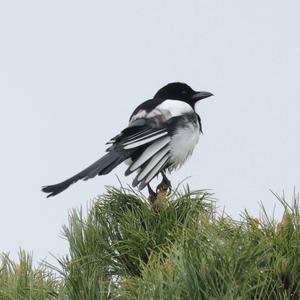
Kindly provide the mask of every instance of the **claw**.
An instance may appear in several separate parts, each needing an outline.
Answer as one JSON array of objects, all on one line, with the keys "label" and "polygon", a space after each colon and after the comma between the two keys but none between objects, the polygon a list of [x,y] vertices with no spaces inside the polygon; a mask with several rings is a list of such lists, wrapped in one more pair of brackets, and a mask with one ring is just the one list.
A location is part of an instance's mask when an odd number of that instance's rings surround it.
[{"label": "claw", "polygon": [[171,187],[164,182],[162,182],[157,186],[156,190],[156,194],[157,193],[167,192],[169,189]]},{"label": "claw", "polygon": [[161,183],[157,186],[156,191],[157,193],[161,193],[162,192],[168,194],[166,195],[170,195],[172,188],[170,180],[167,178],[164,171],[161,172],[163,178]]}]

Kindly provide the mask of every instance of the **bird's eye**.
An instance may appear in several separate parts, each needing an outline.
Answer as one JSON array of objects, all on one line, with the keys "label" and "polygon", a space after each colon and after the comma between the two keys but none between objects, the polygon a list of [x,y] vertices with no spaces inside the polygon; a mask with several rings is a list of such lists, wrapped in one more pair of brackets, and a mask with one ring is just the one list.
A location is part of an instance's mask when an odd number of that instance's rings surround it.
[{"label": "bird's eye", "polygon": [[181,93],[184,95],[188,94],[187,93],[187,91],[183,90]]}]

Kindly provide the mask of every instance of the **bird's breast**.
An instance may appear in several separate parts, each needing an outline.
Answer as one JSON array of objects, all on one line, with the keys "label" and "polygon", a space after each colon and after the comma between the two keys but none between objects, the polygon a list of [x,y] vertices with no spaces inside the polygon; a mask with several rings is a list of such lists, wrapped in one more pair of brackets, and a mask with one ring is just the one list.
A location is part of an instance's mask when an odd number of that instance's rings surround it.
[{"label": "bird's breast", "polygon": [[194,122],[190,122],[181,127],[179,127],[173,135],[170,144],[170,165],[169,170],[171,170],[181,166],[191,155],[193,151],[199,140],[200,130],[200,126],[197,120]]}]

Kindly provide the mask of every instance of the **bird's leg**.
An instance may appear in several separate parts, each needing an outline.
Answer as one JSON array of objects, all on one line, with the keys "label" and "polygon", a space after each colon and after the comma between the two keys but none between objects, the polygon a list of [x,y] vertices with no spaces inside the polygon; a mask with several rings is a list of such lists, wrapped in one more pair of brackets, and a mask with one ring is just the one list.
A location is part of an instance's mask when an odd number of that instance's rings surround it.
[{"label": "bird's leg", "polygon": [[170,180],[168,179],[165,173],[165,171],[161,171],[162,176],[162,180],[160,184],[157,186],[156,191],[158,193],[166,193],[164,194],[169,195],[171,191],[172,188]]},{"label": "bird's leg", "polygon": [[148,198],[151,204],[153,205],[155,202],[157,198],[157,193],[153,191],[153,190],[150,185],[151,184],[147,184],[147,186],[149,194],[149,198]]}]

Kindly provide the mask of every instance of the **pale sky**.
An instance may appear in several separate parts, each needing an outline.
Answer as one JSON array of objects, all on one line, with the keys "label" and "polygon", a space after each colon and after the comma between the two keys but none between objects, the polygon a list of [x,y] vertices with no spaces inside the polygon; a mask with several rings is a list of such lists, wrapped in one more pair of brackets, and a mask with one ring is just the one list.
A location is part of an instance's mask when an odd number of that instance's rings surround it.
[{"label": "pale sky", "polygon": [[299,1],[265,1],[211,0],[94,1],[2,1],[0,5],[0,72],[1,188],[0,251],[9,251],[14,257],[20,247],[33,252],[36,261],[48,257],[50,253],[61,256],[67,252],[67,244],[60,236],[62,225],[67,223],[71,208],[86,207],[95,196],[104,192],[104,185],[118,186],[117,175],[124,185],[133,179],[123,177],[124,167],[117,168],[110,175],[74,185],[65,192],[49,200],[39,191],[42,185],[57,183],[78,172],[104,154],[105,142],[125,127],[131,113],[139,103],[152,97],[157,90],[168,82],[184,81],[197,90],[205,90],[214,93],[215,97],[202,101],[197,108],[202,120],[203,134],[191,160],[170,177],[174,186],[187,177],[192,189],[212,189],[220,207],[237,218],[245,208],[254,215],[258,214],[260,200],[271,214],[275,204],[280,214],[279,204],[269,190],[279,193],[284,191],[289,201],[295,187],[299,189],[300,69]]}]

